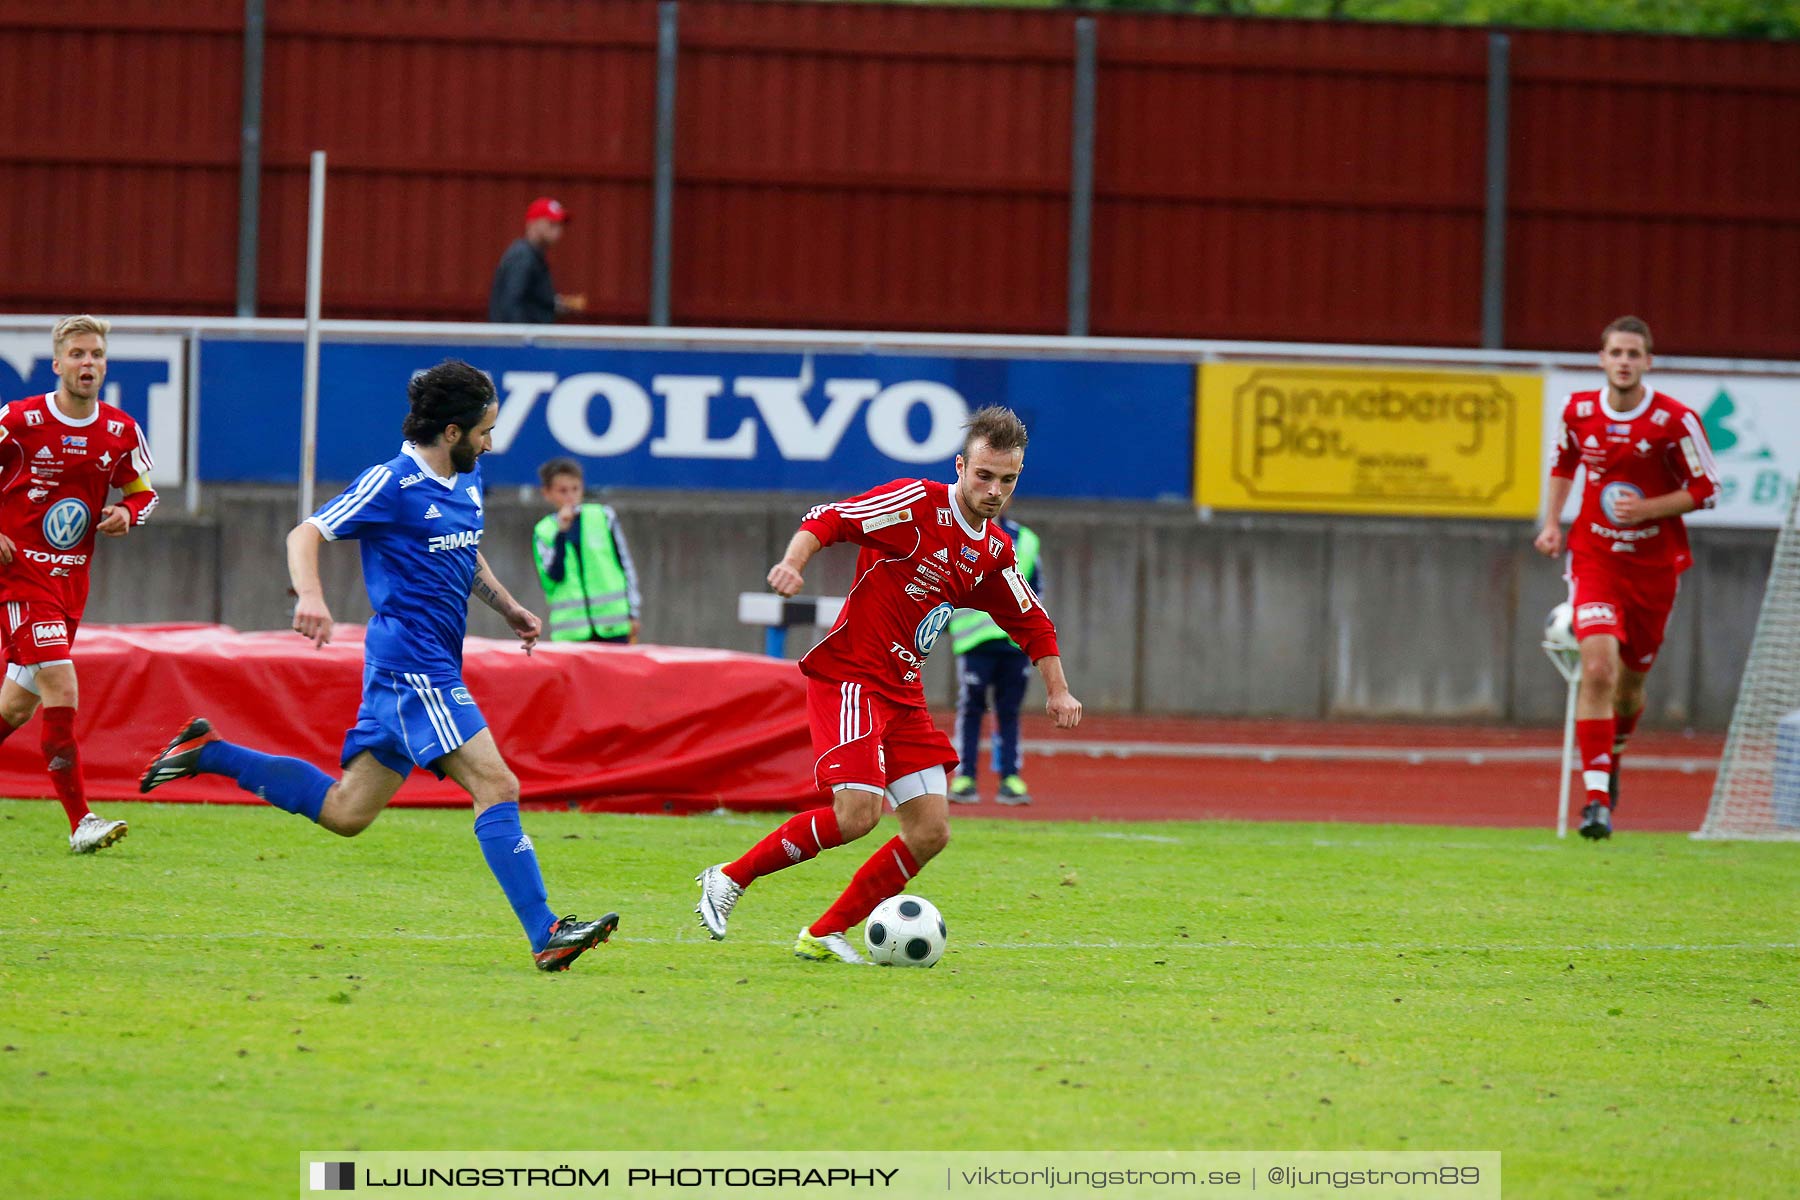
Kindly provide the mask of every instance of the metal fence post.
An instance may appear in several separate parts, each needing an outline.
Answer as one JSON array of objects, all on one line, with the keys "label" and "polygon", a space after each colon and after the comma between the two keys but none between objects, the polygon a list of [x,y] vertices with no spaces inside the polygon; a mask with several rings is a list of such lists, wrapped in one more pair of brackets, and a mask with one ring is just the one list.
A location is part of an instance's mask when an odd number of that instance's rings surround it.
[{"label": "metal fence post", "polygon": [[255,317],[257,293],[261,152],[265,34],[265,0],[245,0],[245,23],[243,43],[243,81],[240,121],[240,172],[236,286],[236,312],[239,317]]},{"label": "metal fence post", "polygon": [[326,151],[314,150],[310,159],[305,320],[303,355],[302,412],[299,518],[303,521],[313,512],[317,457],[317,442],[323,243],[325,232],[325,205],[327,170]]},{"label": "metal fence post", "polygon": [[676,0],[664,0],[658,6],[656,111],[650,323],[655,326],[668,326],[671,321],[671,294],[676,88],[678,45],[678,5]]},{"label": "metal fence post", "polygon": [[1096,25],[1093,17],[1081,17],[1075,21],[1074,96],[1073,100],[1068,282],[1068,336],[1084,336],[1088,333],[1091,284],[1091,244],[1094,177],[1096,87],[1097,80]]},{"label": "metal fence post", "polygon": [[1505,263],[1508,190],[1510,82],[1510,38],[1505,33],[1489,33],[1488,48],[1486,144],[1486,177],[1482,288],[1482,348],[1502,349],[1505,339]]}]

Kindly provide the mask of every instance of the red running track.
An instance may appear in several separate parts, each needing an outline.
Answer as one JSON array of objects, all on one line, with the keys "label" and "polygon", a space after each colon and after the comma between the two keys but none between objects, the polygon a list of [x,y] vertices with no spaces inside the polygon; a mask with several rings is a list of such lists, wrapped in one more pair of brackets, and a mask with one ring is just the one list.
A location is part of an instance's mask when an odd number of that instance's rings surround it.
[{"label": "red running track", "polygon": [[[1562,730],[1482,726],[1117,717],[1089,718],[1075,732],[1057,732],[1045,717],[1026,717],[1024,775],[1033,789],[1029,807],[1002,807],[992,801],[993,778],[984,771],[980,806],[955,806],[957,815],[1074,820],[1222,819],[1417,823],[1470,826],[1555,828]],[[1645,732],[1635,737],[1627,753],[1616,828],[1689,832],[1699,828],[1710,798],[1722,736]],[[1191,750],[1207,746],[1206,757],[1176,757],[1154,752]],[[1580,791],[1571,794],[1570,828],[1579,823]],[[1249,747],[1268,748],[1269,757],[1234,757]],[[1131,744],[1132,753],[1118,757],[1103,748]],[[1378,757],[1331,757],[1333,750]],[[1463,750],[1485,758],[1468,762]]]}]

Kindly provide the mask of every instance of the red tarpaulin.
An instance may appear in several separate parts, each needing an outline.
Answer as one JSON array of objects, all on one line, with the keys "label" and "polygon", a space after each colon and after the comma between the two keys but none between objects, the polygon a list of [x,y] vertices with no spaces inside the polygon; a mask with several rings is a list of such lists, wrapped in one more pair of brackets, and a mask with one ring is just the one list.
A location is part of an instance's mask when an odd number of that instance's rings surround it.
[{"label": "red tarpaulin", "polygon": [[[728,651],[675,647],[543,643],[528,657],[516,642],[471,637],[465,641],[464,678],[521,785],[523,800],[579,803],[584,808],[634,811],[795,807],[816,800],[802,677],[793,662]],[[80,681],[78,733],[88,793],[96,801],[138,797],[137,778],[145,763],[190,715],[207,716],[224,737],[255,749],[300,757],[336,775],[342,740],[361,703],[362,627],[338,625],[332,644],[318,650],[291,631],[244,633],[218,625],[83,626],[74,652]],[[0,746],[0,795],[31,798],[51,795],[35,720]],[[165,784],[152,795],[158,801],[257,802],[227,779],[205,777]],[[456,784],[416,770],[393,802],[404,805],[465,804],[468,799]]]}]

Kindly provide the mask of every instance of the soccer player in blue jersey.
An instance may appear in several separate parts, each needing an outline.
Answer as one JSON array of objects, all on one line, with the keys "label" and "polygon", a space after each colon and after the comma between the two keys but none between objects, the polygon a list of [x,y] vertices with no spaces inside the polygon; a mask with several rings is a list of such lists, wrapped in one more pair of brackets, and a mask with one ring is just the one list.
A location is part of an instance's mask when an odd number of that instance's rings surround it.
[{"label": "soccer player in blue jersey", "polygon": [[351,486],[294,529],[287,538],[288,566],[297,601],[292,627],[320,647],[330,640],[333,623],[320,583],[319,548],[323,542],[359,538],[364,578],[374,613],[366,632],[363,700],[355,724],[344,737],[339,780],[298,758],[273,756],[223,741],[204,717],[190,720],[140,776],[141,792],[196,773],[225,775],[262,800],[348,838],[370,826],[416,765],[453,779],[471,795],[476,815],[474,826],[484,857],[523,926],[540,970],[564,971],[585,951],[608,939],[619,922],[616,912],[588,922],[552,913],[531,840],[520,827],[518,781],[502,758],[484,718],[460,677],[470,594],[503,616],[529,651],[540,635],[540,621],[502,586],[479,551],[484,516],[478,457],[489,449],[499,406],[491,379],[467,363],[450,359],[412,378],[401,454],[362,473]]}]

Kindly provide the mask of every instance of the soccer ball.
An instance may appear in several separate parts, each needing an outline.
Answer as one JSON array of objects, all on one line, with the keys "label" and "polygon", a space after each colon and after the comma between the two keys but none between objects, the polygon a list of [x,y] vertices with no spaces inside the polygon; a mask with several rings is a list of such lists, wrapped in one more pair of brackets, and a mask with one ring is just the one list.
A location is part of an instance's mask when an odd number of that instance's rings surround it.
[{"label": "soccer ball", "polygon": [[1543,640],[1545,644],[1561,649],[1577,649],[1579,645],[1573,630],[1574,614],[1572,605],[1566,601],[1555,606],[1551,611],[1545,625]]},{"label": "soccer ball", "polygon": [[872,912],[865,926],[865,939],[872,962],[886,966],[931,967],[942,957],[947,941],[947,929],[940,913],[931,902],[912,895],[897,895],[882,901]]}]

